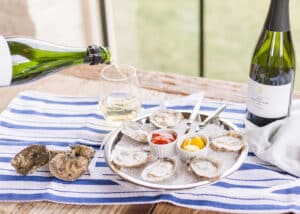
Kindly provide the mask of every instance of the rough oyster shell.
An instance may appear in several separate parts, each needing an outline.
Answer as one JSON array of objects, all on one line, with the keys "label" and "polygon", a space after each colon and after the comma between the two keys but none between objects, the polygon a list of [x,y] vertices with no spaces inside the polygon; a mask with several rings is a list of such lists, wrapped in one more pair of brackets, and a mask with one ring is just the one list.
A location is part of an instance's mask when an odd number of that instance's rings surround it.
[{"label": "rough oyster shell", "polygon": [[177,166],[175,160],[170,158],[164,158],[156,161],[150,165],[145,168],[142,173],[141,176],[143,180],[151,182],[157,182],[165,180],[171,177],[175,172]]},{"label": "rough oyster shell", "polygon": [[91,159],[92,159],[95,153],[94,149],[90,147],[81,145],[76,145],[71,147],[71,151],[61,151],[63,152],[56,151],[52,151],[50,156],[49,167],[50,173],[54,176],[60,179],[68,181],[72,181],[75,180],[84,174],[88,167]]},{"label": "rough oyster shell", "polygon": [[176,126],[184,119],[182,113],[171,110],[164,109],[160,109],[152,114],[149,119],[152,124],[158,128],[173,128]]},{"label": "rough oyster shell", "polygon": [[39,168],[47,164],[49,160],[49,153],[44,145],[32,145],[27,147],[21,151],[12,159],[11,164],[16,170],[16,172],[25,175],[34,173]]},{"label": "rough oyster shell", "polygon": [[125,135],[136,141],[143,143],[147,143],[147,138],[148,134],[147,130],[143,127],[143,125],[137,122],[133,121],[126,121],[125,123],[124,121],[121,127],[121,132]]},{"label": "rough oyster shell", "polygon": [[208,158],[194,158],[189,164],[189,170],[193,172],[196,175],[201,178],[210,179],[214,179],[219,177],[220,175],[220,164],[216,161],[212,159]]},{"label": "rough oyster shell", "polygon": [[119,147],[115,147],[115,148],[112,152],[112,162],[117,165],[123,167],[128,167],[128,168],[132,167],[136,167],[140,166],[144,164],[148,161],[149,157],[149,153],[145,151],[139,150],[141,149],[127,148]]},{"label": "rough oyster shell", "polygon": [[231,130],[232,131],[228,131],[226,135],[212,139],[211,142],[210,146],[213,150],[220,151],[236,152],[241,150],[245,144],[243,138],[244,138],[242,134],[239,132]]},{"label": "rough oyster shell", "polygon": [[70,146],[72,150],[75,154],[75,156],[82,156],[86,158],[87,158],[90,162],[93,157],[94,157],[95,153],[95,150],[91,147],[83,145],[73,145],[71,146]]}]

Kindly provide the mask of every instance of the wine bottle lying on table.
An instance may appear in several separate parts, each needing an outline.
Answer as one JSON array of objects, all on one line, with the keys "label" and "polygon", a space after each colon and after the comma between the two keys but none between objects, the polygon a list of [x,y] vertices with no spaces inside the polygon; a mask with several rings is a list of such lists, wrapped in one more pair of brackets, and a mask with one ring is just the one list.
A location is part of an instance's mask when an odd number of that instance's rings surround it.
[{"label": "wine bottle lying on table", "polygon": [[250,73],[250,77],[248,83],[247,110],[248,110],[247,119],[259,126],[263,126],[279,119],[286,118],[289,114],[295,75],[295,57],[290,30],[289,15],[289,0],[271,0],[270,6],[263,30],[256,46],[252,60]]},{"label": "wine bottle lying on table", "polygon": [[40,78],[48,74],[69,66],[85,63],[92,65],[95,65],[101,63],[110,63],[110,54],[109,50],[103,47],[94,45],[90,46],[87,48],[74,48],[62,46],[34,39],[17,37],[11,37],[5,38],[0,35],[0,86],[4,86],[13,85],[26,82]]}]

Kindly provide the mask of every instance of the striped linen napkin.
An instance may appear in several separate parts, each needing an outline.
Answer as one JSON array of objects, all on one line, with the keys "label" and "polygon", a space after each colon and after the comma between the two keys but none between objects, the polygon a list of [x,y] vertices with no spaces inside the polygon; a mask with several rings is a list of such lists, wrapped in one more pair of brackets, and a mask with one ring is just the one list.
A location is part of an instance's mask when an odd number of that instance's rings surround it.
[{"label": "striped linen napkin", "polygon": [[[106,124],[98,110],[96,97],[64,97],[28,91],[18,95],[0,115],[0,201],[38,201],[45,200],[62,203],[79,204],[134,204],[166,202],[185,207],[229,212],[246,213],[253,213],[264,212],[268,213],[289,212],[300,212],[300,178],[288,174],[273,166],[261,161],[250,152],[245,162],[237,172],[219,182],[209,186],[178,191],[168,191],[149,189],[131,184],[121,179],[110,170],[105,163],[102,149],[99,153],[96,160],[96,166],[92,174],[86,174],[76,181],[72,182],[62,181],[51,176],[47,168],[43,168],[32,175],[24,176],[17,174],[10,164],[11,158],[24,147],[33,144],[43,144],[52,149],[66,149],[69,145],[82,143],[92,145],[95,149],[99,149],[104,136],[113,128]],[[227,109],[220,115],[243,129],[244,125],[245,108],[244,104],[228,103]],[[192,110],[193,105],[189,102],[190,98],[183,98],[169,103],[168,108],[175,109]],[[205,113],[210,113],[223,103],[208,101],[202,104],[200,110]],[[143,104],[144,109],[148,109],[157,105],[151,104]]]}]

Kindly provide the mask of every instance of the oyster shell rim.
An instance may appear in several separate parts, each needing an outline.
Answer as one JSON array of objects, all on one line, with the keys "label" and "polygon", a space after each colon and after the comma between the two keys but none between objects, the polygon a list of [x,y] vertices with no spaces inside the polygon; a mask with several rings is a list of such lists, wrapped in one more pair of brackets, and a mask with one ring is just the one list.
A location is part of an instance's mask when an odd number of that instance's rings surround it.
[{"label": "oyster shell rim", "polygon": [[124,128],[124,124],[129,123],[134,123],[140,125],[138,126],[142,126],[143,125],[135,121],[125,121],[127,122],[123,122],[121,126],[120,131],[121,133],[135,141],[140,143],[147,144],[148,140],[147,141],[149,133],[145,130],[141,129],[140,131],[144,132],[144,133],[146,137],[145,136],[145,141],[137,140],[132,134],[128,134],[128,132],[126,132]]},{"label": "oyster shell rim", "polygon": [[[207,157],[194,157],[189,163],[189,165],[188,170],[193,172],[197,177],[209,180],[213,180],[218,179],[221,175],[221,168],[222,164],[218,161],[214,160],[213,158]],[[207,161],[211,163],[216,167],[217,171],[217,173],[213,176],[209,176],[201,175],[197,174],[197,173],[193,167],[193,162],[198,161],[200,160],[205,161]]]},{"label": "oyster shell rim", "polygon": [[[225,134],[221,136],[219,136],[210,140],[210,148],[214,150],[214,151],[221,152],[238,152],[242,150],[246,145],[245,140],[245,134],[240,131],[232,130],[227,130],[229,131]],[[235,149],[224,148],[227,147],[222,145],[226,145],[226,143],[222,142],[223,143],[219,142],[217,145],[217,142],[213,142],[219,138],[226,137],[226,136],[238,139],[239,143],[240,141],[239,145],[235,145],[238,147]]]},{"label": "oyster shell rim", "polygon": [[149,120],[151,124],[153,124],[156,128],[163,129],[171,129],[175,127],[176,127],[176,125],[174,126],[164,126],[157,123],[154,119],[155,114],[156,114],[161,111],[171,112],[172,113],[176,113],[176,115],[179,115],[176,122],[177,126],[184,118],[184,115],[183,117],[182,112],[168,109],[158,109],[149,116]]},{"label": "oyster shell rim", "polygon": [[[177,163],[175,159],[167,157],[163,158],[161,158],[156,160],[152,163],[144,168],[141,174],[141,178],[145,181],[149,182],[154,183],[160,182],[168,179],[174,175],[176,170],[177,170]],[[153,167],[161,162],[162,161],[168,161],[172,163],[173,167],[171,173],[164,177],[162,177],[159,179],[145,179],[146,177],[145,175],[146,171]]]},{"label": "oyster shell rim", "polygon": [[113,152],[117,150],[121,150],[122,149],[126,150],[126,148],[117,148],[116,150],[116,148],[112,150],[111,157],[111,161],[110,159],[111,163],[112,163],[118,167],[130,168],[134,168],[139,167],[145,164],[149,161],[150,156],[149,152],[143,150],[135,149],[127,149],[127,151],[130,150],[133,152],[141,152],[147,154],[146,158],[144,160],[137,164],[133,165],[129,165],[119,164],[119,163],[115,161],[114,156],[115,156]]}]

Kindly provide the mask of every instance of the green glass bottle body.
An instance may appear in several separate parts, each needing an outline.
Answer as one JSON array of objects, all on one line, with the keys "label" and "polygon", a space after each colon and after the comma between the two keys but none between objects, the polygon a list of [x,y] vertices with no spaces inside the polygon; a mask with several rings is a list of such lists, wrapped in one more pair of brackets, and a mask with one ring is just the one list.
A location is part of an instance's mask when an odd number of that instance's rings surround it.
[{"label": "green glass bottle body", "polygon": [[295,55],[289,26],[288,7],[288,0],[272,0],[268,16],[265,25],[254,52],[252,59],[248,85],[247,108],[247,119],[259,126],[264,126],[276,120],[284,118],[289,115],[291,101],[295,75]]},{"label": "green glass bottle body", "polygon": [[106,48],[99,46],[90,46],[87,48],[75,48],[67,47],[29,38],[15,37],[5,38],[9,51],[11,62],[11,79],[9,85],[13,85],[31,81],[45,76],[50,73],[52,73],[66,67],[79,64],[87,63],[93,65],[100,63],[110,63],[110,52]]}]

